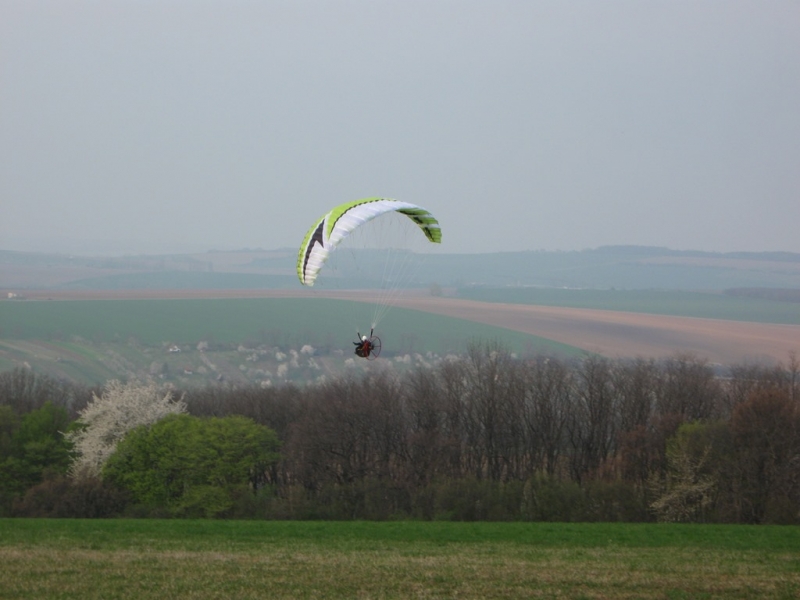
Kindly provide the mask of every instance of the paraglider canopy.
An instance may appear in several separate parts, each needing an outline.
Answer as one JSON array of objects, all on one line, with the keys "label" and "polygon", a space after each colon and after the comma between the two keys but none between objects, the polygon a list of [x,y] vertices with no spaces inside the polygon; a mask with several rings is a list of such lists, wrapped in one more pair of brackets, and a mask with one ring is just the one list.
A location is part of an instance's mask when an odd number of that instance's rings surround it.
[{"label": "paraglider canopy", "polygon": [[441,243],[441,229],[437,220],[426,209],[410,203],[386,198],[373,197],[341,204],[328,212],[309,229],[299,250],[297,262],[297,272],[299,280],[304,285],[312,287],[318,274],[332,251],[357,228],[387,213],[395,212],[406,216],[416,224],[427,239],[433,243]]}]

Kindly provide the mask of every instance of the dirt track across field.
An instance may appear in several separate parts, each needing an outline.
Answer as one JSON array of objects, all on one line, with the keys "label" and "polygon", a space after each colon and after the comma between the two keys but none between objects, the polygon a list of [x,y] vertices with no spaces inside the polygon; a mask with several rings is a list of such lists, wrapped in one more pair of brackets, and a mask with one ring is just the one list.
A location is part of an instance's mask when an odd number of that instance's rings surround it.
[{"label": "dirt track across field", "polygon": [[[601,310],[493,303],[423,295],[407,295],[394,300],[397,306],[464,319],[536,335],[610,357],[664,357],[686,352],[693,353],[714,363],[727,364],[768,360],[786,362],[791,351],[800,352],[800,326],[757,323]],[[196,298],[325,297],[369,301],[363,293],[310,293],[306,290],[126,290],[122,291],[40,292],[26,294],[29,299],[95,299]]]}]

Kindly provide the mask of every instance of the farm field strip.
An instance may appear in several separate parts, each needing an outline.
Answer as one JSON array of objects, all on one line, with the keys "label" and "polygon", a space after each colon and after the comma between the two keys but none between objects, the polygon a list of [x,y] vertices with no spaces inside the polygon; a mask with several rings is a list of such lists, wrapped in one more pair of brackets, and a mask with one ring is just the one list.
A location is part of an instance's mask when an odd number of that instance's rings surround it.
[{"label": "farm field strip", "polygon": [[0,520],[0,597],[5,598],[264,598],[411,598],[444,597],[477,598],[561,597],[612,598],[728,597],[733,598],[795,598],[800,590],[800,543],[797,528],[779,527],[524,523],[338,522],[135,521],[121,520],[104,521]]},{"label": "farm field strip", "polygon": [[731,364],[766,359],[784,362],[791,352],[800,352],[800,325],[774,324],[593,309],[584,309],[516,304],[492,303],[469,300],[424,296],[407,296],[396,299],[396,306],[460,318],[538,336],[591,352],[615,358],[636,356],[649,357],[664,357],[683,352],[690,352],[720,364]]},{"label": "farm field strip", "polygon": [[541,288],[468,288],[459,290],[458,298],[485,302],[604,310],[753,322],[800,325],[800,303],[715,292],[706,292],[679,290],[609,290]]}]

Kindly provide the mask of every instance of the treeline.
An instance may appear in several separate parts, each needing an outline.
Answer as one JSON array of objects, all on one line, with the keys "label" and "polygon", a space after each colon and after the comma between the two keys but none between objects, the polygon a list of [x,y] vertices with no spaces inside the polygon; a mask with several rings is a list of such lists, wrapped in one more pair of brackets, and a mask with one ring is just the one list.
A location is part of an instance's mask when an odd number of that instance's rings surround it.
[{"label": "treeline", "polygon": [[[737,365],[719,375],[704,359],[684,354],[665,360],[611,360],[591,355],[575,361],[543,357],[521,360],[494,344],[477,344],[465,357],[400,375],[390,371],[343,377],[305,387],[207,387],[174,394],[185,403],[187,415],[172,415],[127,435],[97,477],[79,477],[69,471],[72,449],[63,435],[98,390],[72,388],[20,370],[0,375],[0,511],[12,516],[200,516],[284,519],[456,519],[460,520],[663,521],[746,523],[800,523],[800,365],[793,354],[785,366]],[[246,451],[238,441],[246,437],[253,442]]]}]

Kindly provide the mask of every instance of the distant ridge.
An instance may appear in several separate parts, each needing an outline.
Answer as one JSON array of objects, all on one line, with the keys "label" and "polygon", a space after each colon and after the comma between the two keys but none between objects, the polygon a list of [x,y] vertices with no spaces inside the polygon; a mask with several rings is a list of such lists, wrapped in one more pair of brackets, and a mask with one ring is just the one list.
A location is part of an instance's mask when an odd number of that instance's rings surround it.
[{"label": "distant ridge", "polygon": [[664,247],[624,245],[609,245],[590,250],[585,250],[581,252],[592,252],[614,254],[628,254],[640,256],[644,254],[656,256],[685,256],[756,260],[788,262],[800,262],[800,253],[777,251],[752,252],[748,251],[724,252],[716,252],[693,250],[675,250]]},{"label": "distant ridge", "polygon": [[[763,252],[713,252],[646,246],[610,245],[597,248],[573,251],[549,251],[539,250],[470,254],[433,254],[427,257],[410,286],[424,289],[434,284],[443,288],[460,288],[477,286],[649,290],[693,290],[714,291],[763,289],[800,290],[800,253],[775,251]],[[273,250],[251,249],[216,251],[192,254],[101,256],[81,256],[0,250],[0,289],[12,291],[19,289],[161,289],[174,287],[219,289],[236,288],[279,289],[297,286],[294,249],[282,248]],[[318,282],[334,289],[375,286],[378,282],[359,280],[359,274],[340,270],[334,278]],[[378,260],[366,252],[362,261]]]},{"label": "distant ridge", "polygon": [[739,296],[786,302],[800,303],[800,289],[761,288],[734,288],[725,290],[725,294],[731,296]]}]

